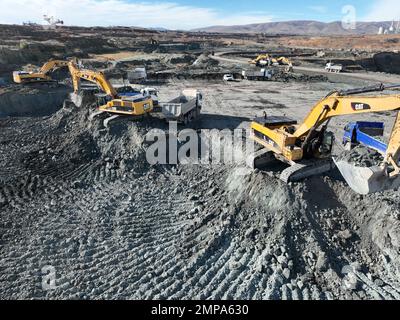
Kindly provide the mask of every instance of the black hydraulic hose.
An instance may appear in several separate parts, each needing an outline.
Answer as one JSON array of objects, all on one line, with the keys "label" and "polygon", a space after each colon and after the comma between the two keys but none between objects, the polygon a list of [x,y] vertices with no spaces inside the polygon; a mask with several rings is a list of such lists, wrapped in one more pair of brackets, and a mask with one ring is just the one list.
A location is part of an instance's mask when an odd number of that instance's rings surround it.
[{"label": "black hydraulic hose", "polygon": [[376,85],[364,87],[338,91],[338,95],[340,96],[344,96],[373,92],[380,92],[388,89],[399,88],[400,88],[400,84],[386,85],[382,83]]},{"label": "black hydraulic hose", "polygon": [[383,84],[381,82],[381,84],[370,86],[359,88],[355,88],[346,90],[342,90],[338,92],[338,95],[341,96],[346,96],[351,95],[364,93],[373,92],[383,91],[385,88]]}]

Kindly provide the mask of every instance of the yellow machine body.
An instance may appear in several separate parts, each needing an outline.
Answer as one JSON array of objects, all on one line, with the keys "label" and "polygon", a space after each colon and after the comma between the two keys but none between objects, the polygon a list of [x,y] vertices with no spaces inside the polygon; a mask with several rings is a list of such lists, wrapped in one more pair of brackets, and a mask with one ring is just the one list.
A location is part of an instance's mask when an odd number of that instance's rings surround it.
[{"label": "yellow machine body", "polygon": [[58,60],[50,60],[44,64],[38,72],[15,71],[13,73],[13,82],[20,84],[28,83],[43,82],[52,81],[52,78],[48,74],[58,69],[68,66],[68,61]]},{"label": "yellow machine body", "polygon": [[100,89],[110,98],[105,104],[99,106],[99,110],[112,113],[119,115],[125,115],[140,116],[149,113],[153,110],[153,101],[150,97],[120,96],[116,90],[102,72],[84,69],[79,68],[74,61],[70,61],[68,65],[72,78],[75,93],[80,92],[80,83],[81,79],[97,84]]}]

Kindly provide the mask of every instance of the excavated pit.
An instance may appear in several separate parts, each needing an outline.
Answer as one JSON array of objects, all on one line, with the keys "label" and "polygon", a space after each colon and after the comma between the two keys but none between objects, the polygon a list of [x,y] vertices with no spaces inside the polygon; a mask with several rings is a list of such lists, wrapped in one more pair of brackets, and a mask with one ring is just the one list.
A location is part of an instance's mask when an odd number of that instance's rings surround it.
[{"label": "excavated pit", "polygon": [[61,108],[71,89],[65,86],[56,84],[46,84],[34,84],[24,87],[15,85],[2,88],[0,88],[0,118],[9,117],[39,117],[53,114]]},{"label": "excavated pit", "polygon": [[[208,299],[396,299],[400,297],[399,258],[400,211],[398,191],[391,191],[378,195],[358,196],[334,176],[316,177],[297,184],[286,185],[270,174],[235,165],[150,165],[146,162],[144,136],[154,123],[131,121],[118,122],[108,130],[102,129],[100,119],[88,123],[87,118],[93,107],[92,97],[84,97],[82,105],[77,107],[69,103],[50,117],[0,119],[2,134],[0,138],[1,162],[0,207],[1,223],[0,248],[3,270],[0,276],[0,298],[103,299]],[[54,266],[57,275],[56,288],[46,291],[40,286],[43,266]]]}]

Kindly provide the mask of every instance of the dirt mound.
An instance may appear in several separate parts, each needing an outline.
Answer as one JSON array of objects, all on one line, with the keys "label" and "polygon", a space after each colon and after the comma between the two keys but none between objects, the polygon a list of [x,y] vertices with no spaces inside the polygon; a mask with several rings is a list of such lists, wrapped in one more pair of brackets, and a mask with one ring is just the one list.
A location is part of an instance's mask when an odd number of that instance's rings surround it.
[{"label": "dirt mound", "polygon": [[[104,298],[135,299],[208,299],[344,299],[399,298],[400,201],[398,191],[362,197],[354,194],[343,182],[333,177],[316,177],[294,185],[287,185],[275,178],[273,173],[260,172],[234,165],[148,165],[145,156],[144,134],[156,124],[143,121],[123,121],[114,123],[108,131],[101,127],[101,119],[87,121],[94,102],[89,94],[67,103],[51,117],[32,119],[1,119],[2,133],[0,140],[0,219],[1,223],[0,248],[3,271],[0,276],[1,298],[99,299]],[[44,266],[50,266],[56,270],[56,287],[49,290],[41,286]]]},{"label": "dirt mound", "polygon": [[207,54],[202,54],[194,61],[191,67],[193,69],[209,69],[216,68],[219,64],[219,62],[215,60],[210,58]]},{"label": "dirt mound", "polygon": [[61,108],[65,99],[67,98],[70,89],[64,86],[43,84],[33,85],[28,87],[10,86],[2,89],[0,93],[0,117],[4,117],[11,116],[15,117],[22,116],[33,116],[38,117],[52,114]]},{"label": "dirt mound", "polygon": [[399,53],[387,52],[383,52],[381,53],[375,54],[373,57],[377,70],[381,72],[391,73],[395,73],[400,74],[400,55]]},{"label": "dirt mound", "polygon": [[191,64],[196,60],[196,56],[195,55],[183,54],[174,54],[164,59],[164,62],[170,64]]},{"label": "dirt mound", "polygon": [[328,80],[327,76],[321,75],[307,75],[299,73],[285,72],[281,70],[274,70],[274,74],[273,75],[272,80],[276,81],[285,82],[291,81],[306,82],[327,82]]}]

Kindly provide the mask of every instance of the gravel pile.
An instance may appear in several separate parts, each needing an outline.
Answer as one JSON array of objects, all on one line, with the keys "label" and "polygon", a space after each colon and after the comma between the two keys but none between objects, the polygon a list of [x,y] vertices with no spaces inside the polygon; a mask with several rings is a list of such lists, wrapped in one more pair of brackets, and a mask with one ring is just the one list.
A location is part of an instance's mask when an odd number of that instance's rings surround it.
[{"label": "gravel pile", "polygon": [[358,145],[350,151],[344,151],[338,155],[338,159],[344,160],[357,166],[364,167],[379,166],[384,159],[382,155],[378,152],[372,149],[366,147],[362,145]]},{"label": "gravel pile", "polygon": [[285,82],[289,81],[310,82],[327,82],[328,80],[327,76],[321,75],[307,75],[299,73],[285,72],[281,70],[274,70],[274,74],[272,78],[272,80],[277,81],[281,81]]}]

